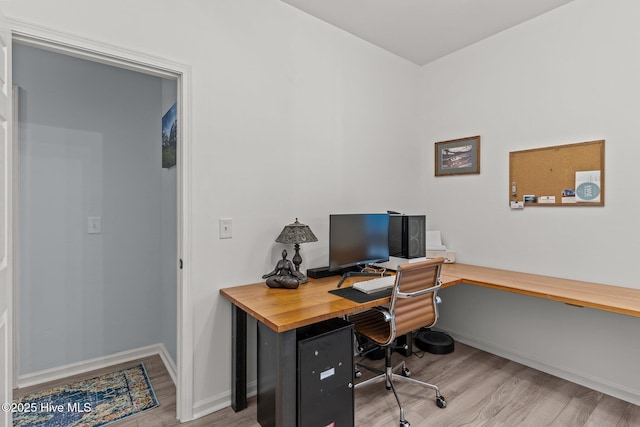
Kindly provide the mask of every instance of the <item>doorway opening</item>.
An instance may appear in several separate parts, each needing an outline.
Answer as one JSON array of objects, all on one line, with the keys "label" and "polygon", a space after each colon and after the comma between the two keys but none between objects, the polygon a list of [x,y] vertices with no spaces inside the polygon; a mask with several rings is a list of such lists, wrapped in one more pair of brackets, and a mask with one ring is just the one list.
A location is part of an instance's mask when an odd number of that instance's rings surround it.
[{"label": "doorway opening", "polygon": [[[86,359],[96,363],[106,363],[114,353],[121,354],[117,347],[139,349],[144,340],[156,340],[166,348],[163,358],[176,386],[176,417],[182,421],[192,419],[192,376],[183,361],[190,360],[192,352],[189,317],[182,314],[189,305],[185,255],[188,239],[184,218],[188,181],[184,173],[188,150],[188,86],[190,71],[187,67],[149,56],[62,35],[31,28],[27,31],[13,28],[14,56],[33,54],[36,49],[50,61],[56,55],[73,70],[73,61],[81,61],[95,72],[78,71],[69,77],[69,91],[75,90],[83,96],[78,115],[89,111],[88,104],[98,105],[97,115],[104,114],[103,120],[116,122],[118,111],[107,113],[99,107],[120,101],[123,116],[127,116],[127,107],[145,109],[130,103],[139,101],[141,86],[149,86],[157,109],[152,112],[140,111],[136,126],[152,126],[153,115],[157,115],[157,149],[160,154],[162,117],[176,104],[177,145],[175,166],[162,168],[161,159],[139,143],[140,137],[133,143],[80,124],[61,127],[46,117],[29,117],[29,126],[20,125],[19,133],[25,133],[34,152],[17,154],[19,165],[38,171],[34,176],[42,184],[38,195],[14,179],[19,207],[25,198],[33,196],[40,216],[39,227],[26,230],[15,224],[16,240],[19,244],[15,259],[17,276],[14,283],[14,384],[19,385],[25,380],[17,376],[23,372],[48,372],[57,365],[71,366]],[[21,353],[42,354],[35,346],[38,339],[16,332],[25,328],[36,331],[43,326],[40,319],[22,309],[23,297],[34,299],[36,294],[42,297],[43,308],[60,311],[62,323],[46,325],[56,331],[50,337],[68,348],[47,366],[43,360],[25,359]],[[35,287],[27,291],[17,289],[22,280],[43,281],[48,274],[51,281],[56,275],[51,270],[39,271],[46,276],[25,278],[23,246],[38,247],[33,243],[44,235],[49,236],[48,243],[37,249],[52,270],[57,266],[72,267],[58,270],[59,287],[50,289],[48,297]],[[104,80],[82,82],[85,78],[102,72],[100,67],[109,67],[109,74],[134,76],[133,81],[120,83],[120,99],[108,88],[98,88]],[[157,312],[148,322],[161,324],[158,328],[140,332],[122,325],[140,320],[128,315],[133,310]],[[45,80],[44,90],[50,93],[49,102],[59,105],[66,95],[65,88],[47,85]],[[157,264],[160,277],[149,277],[149,265]],[[140,245],[140,230],[146,239],[147,251]],[[142,169],[154,170],[153,174],[136,176]],[[150,287],[160,282],[161,297]],[[32,102],[28,90],[21,104]],[[164,208],[164,214],[154,215],[154,209]],[[135,90],[129,101],[121,96]],[[52,68],[41,66],[45,74],[52,72]],[[153,95],[153,87],[160,88],[160,94]],[[117,136],[119,124],[111,123]],[[20,76],[14,73],[14,81],[19,84]],[[96,279],[95,271],[106,274]],[[69,353],[77,360],[65,360]],[[78,120],[92,120],[85,115]],[[158,257],[148,255],[156,250]],[[27,158],[32,164],[22,164]],[[120,292],[112,292],[120,285]]]}]

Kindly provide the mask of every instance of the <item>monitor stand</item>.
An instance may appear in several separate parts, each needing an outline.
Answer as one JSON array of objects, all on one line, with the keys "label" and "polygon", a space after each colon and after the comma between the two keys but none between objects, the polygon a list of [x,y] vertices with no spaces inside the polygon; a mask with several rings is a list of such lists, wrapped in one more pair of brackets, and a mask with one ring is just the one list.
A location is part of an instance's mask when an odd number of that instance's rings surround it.
[{"label": "monitor stand", "polygon": [[364,272],[354,271],[351,271],[344,273],[341,278],[337,285],[337,288],[340,288],[345,280],[350,277],[378,277],[387,276],[391,275],[387,273],[382,274],[374,272]]}]

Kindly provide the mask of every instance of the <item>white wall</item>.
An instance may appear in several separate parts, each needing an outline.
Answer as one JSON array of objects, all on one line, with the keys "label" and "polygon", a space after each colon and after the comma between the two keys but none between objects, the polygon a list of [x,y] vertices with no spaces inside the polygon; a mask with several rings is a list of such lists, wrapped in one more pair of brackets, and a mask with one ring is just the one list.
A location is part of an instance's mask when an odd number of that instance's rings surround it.
[{"label": "white wall", "polygon": [[[282,247],[273,242],[282,227],[297,217],[312,228],[321,241],[302,246],[303,269],[327,264],[328,213],[396,210],[428,214],[429,228],[441,230],[446,244],[458,251],[459,261],[635,287],[633,264],[638,238],[633,218],[638,202],[632,195],[638,145],[633,121],[637,115],[638,63],[635,47],[638,7],[632,0],[609,2],[580,0],[447,57],[422,69],[316,20],[276,0],[156,1],[86,3],[78,0],[2,4],[6,16],[187,64],[193,70],[191,209],[185,213],[193,231],[191,269],[194,325],[194,392],[196,415],[228,404],[230,385],[230,304],[217,295],[221,287],[260,281],[261,274],[272,269]],[[478,345],[519,358],[518,348],[529,349],[543,329],[535,329],[538,319],[552,336],[551,345],[562,344],[552,355],[540,344],[533,363],[566,372],[570,363],[578,373],[639,396],[633,361],[640,355],[629,334],[637,328],[638,319],[585,309],[571,319],[576,309],[543,300],[460,287],[446,291],[441,325]],[[508,208],[508,151],[606,138],[606,206],[602,208],[541,208],[512,213]],[[433,142],[478,134],[482,135],[482,174],[475,176],[433,178]],[[233,217],[234,239],[219,241],[217,218]],[[598,350],[585,339],[595,327],[608,345]],[[569,344],[584,340],[580,352],[572,352]],[[464,312],[470,301],[478,301],[473,314]],[[503,321],[513,312],[518,322]]]},{"label": "white wall", "polygon": [[[312,228],[320,242],[302,246],[303,269],[328,264],[328,215],[334,212],[378,211],[394,210],[417,213],[422,207],[420,184],[414,184],[417,170],[422,167],[418,137],[418,88],[419,67],[368,44],[276,0],[165,1],[128,1],[91,2],[68,0],[56,2],[36,1],[25,4],[3,4],[3,10],[8,17],[187,64],[192,67],[192,161],[190,167],[192,207],[185,215],[193,230],[192,259],[185,261],[191,270],[193,307],[186,315],[194,320],[194,402],[197,415],[229,404],[230,391],[230,304],[218,295],[221,287],[261,281],[260,276],[272,269],[283,247],[273,242],[283,227],[297,217]],[[233,218],[233,239],[218,240],[218,220],[221,216]],[[397,188],[411,188],[412,197]],[[248,374],[255,377],[254,367]]]},{"label": "white wall", "polygon": [[[444,243],[457,251],[457,260],[461,262],[636,288],[640,288],[636,264],[640,248],[640,229],[636,226],[640,200],[636,195],[636,183],[640,180],[638,126],[640,83],[640,55],[636,46],[640,36],[640,4],[632,0],[601,1],[577,0],[546,14],[423,67],[421,78],[421,111],[422,181],[426,187],[430,229],[442,230]],[[468,342],[565,376],[640,403],[640,372],[637,368],[640,352],[636,331],[640,325],[638,318],[569,307],[562,304],[467,287],[445,290],[440,326]],[[597,140],[606,139],[605,168],[605,207],[543,207],[512,211],[508,208],[509,151]],[[481,134],[481,175],[433,177],[434,142],[469,136]]]},{"label": "white wall", "polygon": [[[86,61],[17,44],[14,48],[14,84],[20,86],[20,163],[19,304],[20,376],[162,342],[175,357],[175,174],[165,180],[161,164],[160,135],[163,93],[163,79]],[[87,234],[87,217],[101,217],[102,233]],[[162,253],[162,235],[173,236],[173,256]],[[173,192],[173,206],[163,206],[164,194]],[[162,210],[167,210],[171,229],[162,222]],[[163,275],[163,264],[168,264],[170,270]],[[174,305],[165,309],[166,301]]]}]

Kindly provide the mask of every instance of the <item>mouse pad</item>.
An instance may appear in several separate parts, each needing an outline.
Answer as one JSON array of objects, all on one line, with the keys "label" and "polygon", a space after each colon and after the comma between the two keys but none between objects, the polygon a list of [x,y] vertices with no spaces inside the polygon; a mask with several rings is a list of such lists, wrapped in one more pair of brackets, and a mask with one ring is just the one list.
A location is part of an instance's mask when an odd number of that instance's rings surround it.
[{"label": "mouse pad", "polygon": [[341,297],[357,302],[362,303],[386,297],[390,297],[393,288],[389,288],[378,292],[368,294],[360,291],[351,287],[344,288],[339,288],[332,290],[328,291],[328,292]]}]

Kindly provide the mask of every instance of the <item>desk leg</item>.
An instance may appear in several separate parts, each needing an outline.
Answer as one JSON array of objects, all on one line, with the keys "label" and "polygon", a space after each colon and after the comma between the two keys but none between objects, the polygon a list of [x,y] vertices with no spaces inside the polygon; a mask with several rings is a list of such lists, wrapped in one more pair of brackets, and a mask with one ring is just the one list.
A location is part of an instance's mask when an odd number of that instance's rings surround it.
[{"label": "desk leg", "polygon": [[297,368],[296,330],[277,333],[261,322],[258,322],[258,386],[257,419],[262,427],[285,427],[297,425]]},{"label": "desk leg", "polygon": [[236,412],[243,410],[247,407],[247,368],[247,313],[234,304],[232,306],[232,373],[233,377],[232,384],[231,407]]}]

